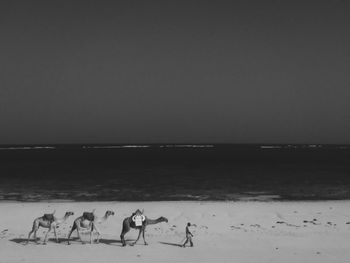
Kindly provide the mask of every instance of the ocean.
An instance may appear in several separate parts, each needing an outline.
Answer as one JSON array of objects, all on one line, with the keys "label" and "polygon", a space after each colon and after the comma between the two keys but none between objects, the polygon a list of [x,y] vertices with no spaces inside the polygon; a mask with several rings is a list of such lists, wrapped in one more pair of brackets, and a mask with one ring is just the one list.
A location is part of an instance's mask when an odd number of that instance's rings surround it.
[{"label": "ocean", "polygon": [[237,200],[258,200],[262,201],[279,200],[327,200],[350,199],[350,147],[341,145],[241,145],[219,144],[215,145],[169,144],[153,144],[151,145],[36,145],[17,146],[6,145],[0,147],[0,201],[141,201],[198,200],[202,201]]}]

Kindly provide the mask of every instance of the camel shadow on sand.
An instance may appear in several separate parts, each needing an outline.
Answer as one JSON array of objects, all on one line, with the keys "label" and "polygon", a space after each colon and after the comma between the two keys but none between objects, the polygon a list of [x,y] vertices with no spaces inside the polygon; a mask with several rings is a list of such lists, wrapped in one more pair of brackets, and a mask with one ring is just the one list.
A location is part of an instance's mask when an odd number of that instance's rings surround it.
[{"label": "camel shadow on sand", "polygon": [[[99,240],[99,244],[100,243],[108,245],[115,245],[120,244],[118,245],[122,246],[122,241],[119,239],[104,239],[102,238]],[[126,239],[127,245],[131,246],[130,245],[130,242],[134,242],[136,240],[132,239]]]},{"label": "camel shadow on sand", "polygon": [[121,240],[111,239],[107,239],[101,238],[99,241],[99,243],[109,245],[115,245],[119,244],[117,245],[121,244],[119,245],[122,246],[122,244]]},{"label": "camel shadow on sand", "polygon": [[[14,242],[18,244],[23,244],[23,245],[27,244],[27,238],[14,238],[9,240],[9,241]],[[64,243],[68,241],[68,239],[66,238],[58,238],[59,242],[60,243]],[[56,243],[56,239],[54,238],[49,238],[47,242],[54,243]],[[29,244],[35,244],[35,241],[32,239],[30,239],[29,242]],[[71,238],[71,241],[78,241],[78,238]],[[43,240],[37,239],[37,240],[41,245],[43,242]]]},{"label": "camel shadow on sand", "polygon": [[[122,243],[120,239],[106,239],[102,238],[99,240],[99,244],[102,244],[116,246],[122,246]],[[9,240],[9,241],[14,242],[18,244],[26,245],[27,243],[27,238],[14,238]],[[74,244],[89,244],[90,243],[86,241],[83,243],[78,239],[80,238],[75,237],[70,239],[71,243],[73,240]],[[43,240],[38,239],[38,244],[36,244],[34,240],[32,238],[29,242],[29,244],[37,245],[42,245],[43,241]],[[67,244],[68,240],[67,238],[59,238],[59,242],[58,244]],[[158,242],[162,244],[176,246],[181,247],[181,245],[173,243],[162,242]],[[57,244],[56,239],[54,238],[49,238],[47,243],[52,243]],[[124,241],[128,242],[132,242],[136,240],[132,239],[127,239]]]},{"label": "camel shadow on sand", "polygon": [[[122,246],[122,243],[120,239],[106,239],[102,238],[99,240],[99,244],[102,244],[116,246]],[[26,245],[27,243],[27,238],[14,238],[9,240],[9,241],[14,242],[18,244]],[[90,244],[89,241],[84,241],[84,243],[83,243],[79,240],[80,239],[76,237],[69,240],[72,242],[74,242],[74,244]],[[39,240],[38,238],[38,244],[36,244],[34,240],[32,238],[29,242],[29,244],[38,245],[41,245],[43,242],[43,240]],[[68,243],[68,239],[66,238],[59,238],[59,244],[66,244]],[[48,241],[48,243],[52,243],[57,244],[55,238],[49,238]],[[135,241],[131,239],[125,241],[128,241],[126,242]]]},{"label": "camel shadow on sand", "polygon": [[[97,244],[95,239],[93,245],[98,244],[102,244],[116,246],[122,246],[122,243],[120,239],[109,239],[101,238]],[[82,243],[80,239],[76,237],[77,238],[70,239],[71,243],[73,240],[74,244],[91,244],[89,240],[84,240],[84,243]],[[62,237],[61,242],[68,242],[68,240],[67,238],[63,239]],[[52,239],[52,242],[55,242],[55,239]],[[125,240],[128,241],[134,241],[132,240]]]},{"label": "camel shadow on sand", "polygon": [[25,238],[12,238],[14,239],[10,239],[9,241],[14,242],[19,244],[23,244],[27,243],[27,239]]},{"label": "camel shadow on sand", "polygon": [[182,245],[177,243],[163,242],[158,242],[158,243],[166,245],[173,246],[182,247]]}]

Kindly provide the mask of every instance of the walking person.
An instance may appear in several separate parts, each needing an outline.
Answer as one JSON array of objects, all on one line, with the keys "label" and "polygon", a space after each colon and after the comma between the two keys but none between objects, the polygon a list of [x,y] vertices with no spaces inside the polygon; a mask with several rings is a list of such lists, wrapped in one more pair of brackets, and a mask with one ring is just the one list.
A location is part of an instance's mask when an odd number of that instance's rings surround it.
[{"label": "walking person", "polygon": [[186,228],[186,240],[182,246],[183,247],[185,247],[188,242],[189,242],[191,247],[193,247],[193,244],[192,240],[193,234],[190,232],[189,227],[192,225],[190,224],[192,223],[188,222]]}]

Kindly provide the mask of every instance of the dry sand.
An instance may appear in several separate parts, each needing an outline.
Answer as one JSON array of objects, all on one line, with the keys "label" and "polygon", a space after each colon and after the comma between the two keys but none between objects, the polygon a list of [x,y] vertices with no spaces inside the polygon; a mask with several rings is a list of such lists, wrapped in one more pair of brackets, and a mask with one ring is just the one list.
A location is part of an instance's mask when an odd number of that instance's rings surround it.
[{"label": "dry sand", "polygon": [[[4,202],[0,203],[0,262],[31,262],[35,263],[46,262],[85,262],[203,262],[284,262],[350,262],[350,201],[320,201],[316,202],[91,202],[87,203],[69,202],[65,203],[59,202],[35,203]],[[99,244],[82,244],[75,239],[70,246],[66,244],[65,239],[75,217],[81,215],[83,211],[90,211],[95,208],[101,216],[108,209],[114,210],[117,214],[100,227],[102,238]],[[150,218],[167,217],[169,222],[147,227],[146,238],[150,245],[144,246],[142,240],[135,246],[121,247],[119,235],[123,218],[129,215],[138,208],[145,208],[145,214]],[[23,244],[32,225],[33,219],[55,209],[58,217],[70,210],[76,214],[58,228],[62,242],[58,244],[54,243],[53,232],[47,245]],[[193,229],[195,248],[182,248],[178,246],[184,239],[185,225],[188,221],[197,225]],[[138,232],[133,229],[126,237],[128,241],[136,238]],[[40,229],[37,234],[42,240],[45,229]],[[88,234],[83,236],[88,241]]]}]

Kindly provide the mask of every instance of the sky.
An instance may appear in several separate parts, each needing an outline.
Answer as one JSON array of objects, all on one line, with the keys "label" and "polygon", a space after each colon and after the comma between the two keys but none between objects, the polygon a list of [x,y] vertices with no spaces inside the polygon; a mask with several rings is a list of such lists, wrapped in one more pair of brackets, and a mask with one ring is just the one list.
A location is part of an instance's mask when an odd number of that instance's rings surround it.
[{"label": "sky", "polygon": [[233,1],[147,1],[143,0],[113,1],[0,1],[0,144],[111,143],[326,143],[345,144],[350,142],[350,2],[345,0],[295,1],[263,1],[259,0]]}]

